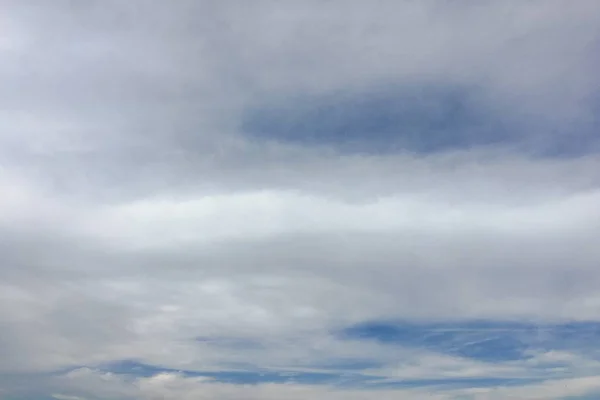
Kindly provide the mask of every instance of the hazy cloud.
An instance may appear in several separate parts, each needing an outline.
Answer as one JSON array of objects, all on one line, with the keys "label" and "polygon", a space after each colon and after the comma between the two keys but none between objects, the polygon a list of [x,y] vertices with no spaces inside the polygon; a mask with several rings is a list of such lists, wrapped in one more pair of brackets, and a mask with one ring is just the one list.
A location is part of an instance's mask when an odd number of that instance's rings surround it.
[{"label": "hazy cloud", "polygon": [[[595,0],[527,2],[397,1],[181,1],[165,3],[137,1],[0,1],[3,16],[0,35],[0,397],[73,399],[200,398],[223,399],[366,398],[419,398],[436,399],[564,398],[598,391],[599,358],[593,339],[598,320],[600,162],[598,140],[600,6]],[[448,323],[471,331],[425,344],[406,339],[392,344],[366,338],[348,341],[337,333],[361,326],[397,329],[398,321],[436,330]],[[507,328],[503,335],[472,330],[474,319]],[[523,336],[514,323],[536,330]],[[574,327],[573,337],[565,337],[563,327]],[[235,376],[255,379],[250,387]],[[489,353],[503,348],[504,358]]]}]

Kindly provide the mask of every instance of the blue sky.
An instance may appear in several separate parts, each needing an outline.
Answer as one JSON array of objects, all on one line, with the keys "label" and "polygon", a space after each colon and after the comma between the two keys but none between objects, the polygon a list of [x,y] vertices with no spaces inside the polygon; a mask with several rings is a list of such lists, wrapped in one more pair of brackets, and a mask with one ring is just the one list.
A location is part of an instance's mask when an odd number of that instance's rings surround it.
[{"label": "blue sky", "polygon": [[192,399],[239,400],[434,399],[438,400],[591,399],[600,394],[600,250],[600,147],[599,128],[600,4],[594,0],[448,2],[443,0],[323,1],[92,1],[83,3],[4,0],[0,4],[0,400]]},{"label": "blue sky", "polygon": [[[296,97],[268,99],[272,104],[253,103],[242,116],[240,129],[254,139],[321,147],[330,146],[341,152],[388,154],[408,152],[422,156],[457,150],[478,150],[494,148],[508,148],[514,151],[527,152],[543,157],[571,157],[597,151],[598,109],[593,100],[588,104],[590,116],[562,126],[543,114],[531,116],[516,107],[502,110],[482,87],[423,81],[395,86],[393,81],[371,87],[323,94],[309,94]],[[540,134],[544,142],[534,141]]]},{"label": "blue sky", "polygon": [[279,99],[274,106],[259,105],[256,110],[250,110],[241,127],[244,131],[261,138],[315,146],[330,145],[347,151],[392,152],[405,150],[422,154],[477,146],[496,145],[510,141],[514,131],[510,126],[510,121],[503,121],[501,116],[494,115],[494,110],[486,110],[486,106],[479,100],[473,90],[424,83],[415,87],[407,87],[376,89],[372,92],[344,93],[320,97],[316,96],[298,99]]}]

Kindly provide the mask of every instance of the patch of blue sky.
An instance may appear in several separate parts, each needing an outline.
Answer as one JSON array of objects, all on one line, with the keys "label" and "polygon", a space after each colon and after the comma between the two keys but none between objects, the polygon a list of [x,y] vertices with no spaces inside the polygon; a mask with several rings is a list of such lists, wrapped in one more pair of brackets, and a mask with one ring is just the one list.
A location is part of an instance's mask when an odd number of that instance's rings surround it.
[{"label": "patch of blue sky", "polygon": [[482,89],[471,87],[435,85],[392,86],[364,91],[347,91],[324,95],[303,95],[256,104],[244,113],[241,123],[241,131],[253,138],[310,146],[324,146],[337,148],[345,152],[385,153],[403,151],[421,154],[429,154],[452,150],[464,150],[483,147],[504,147],[527,150],[540,156],[561,157],[579,156],[599,148],[598,128],[600,124],[597,116],[567,121],[563,124],[546,121],[543,115],[530,116],[496,105],[485,96]]},{"label": "patch of blue sky", "polygon": [[440,353],[487,362],[496,362],[525,360],[537,352],[544,352],[552,350],[563,350],[573,352],[585,351],[589,355],[591,349],[595,349],[600,340],[600,322],[574,322],[555,324],[538,324],[523,322],[480,321],[441,322],[379,321],[369,321],[342,329],[338,334],[340,338],[351,340],[365,340],[376,341],[383,344],[425,349]]},{"label": "patch of blue sky", "polygon": [[242,131],[256,137],[308,145],[334,145],[350,151],[374,151],[381,152],[403,150],[425,153],[475,146],[505,143],[515,139],[513,133],[504,120],[490,110],[479,100],[477,91],[470,88],[427,85],[429,86],[393,87],[358,93],[348,92],[322,96],[300,96],[290,100],[279,101],[274,104],[261,105],[249,110],[243,118]]},{"label": "patch of blue sky", "polygon": [[252,370],[242,371],[238,370],[204,371],[182,370],[169,368],[146,364],[135,360],[121,360],[93,367],[94,369],[115,374],[126,375],[137,377],[149,377],[164,373],[174,373],[188,377],[204,377],[211,378],[219,382],[237,384],[282,383],[327,384],[334,384],[346,381],[363,381],[382,377],[371,377],[356,373],[346,373],[342,374],[335,372],[330,373],[322,372],[302,372],[287,370],[276,371],[268,370],[264,370],[256,367]]},{"label": "patch of blue sky", "polygon": [[[492,364],[516,363],[529,372],[522,377],[511,375],[506,377],[493,375],[455,378],[449,377],[398,379],[386,375],[385,370],[390,367],[383,360],[336,357],[290,369],[272,370],[249,364],[219,366],[220,370],[201,371],[173,369],[144,363],[138,360],[121,360],[93,367],[103,371],[135,377],[149,377],[164,373],[175,373],[189,377],[208,377],[220,382],[236,384],[281,383],[324,384],[341,386],[403,388],[438,386],[459,387],[485,387],[529,384],[541,379],[571,376],[569,360],[560,358],[535,359],[536,356],[554,350],[563,351],[568,354],[579,354],[593,360],[600,340],[600,322],[583,322],[547,323],[541,324],[519,321],[470,320],[466,321],[368,321],[344,328],[333,333],[338,339],[346,341],[374,341],[387,346],[419,350]],[[259,342],[246,343],[244,339],[220,339],[196,338],[198,342],[217,343],[221,346],[232,346],[242,351],[247,343],[252,348],[265,346]]]},{"label": "patch of blue sky", "polygon": [[[517,321],[469,320],[465,321],[368,321],[347,327],[333,333],[339,340],[359,342],[375,341],[385,346],[400,347],[467,359],[488,364],[513,365],[523,369],[523,375],[496,375],[492,368],[489,375],[456,377],[432,376],[413,377],[388,375],[389,363],[375,359],[333,357],[320,362],[287,369],[263,369],[260,365],[242,364],[220,365],[218,370],[183,370],[148,364],[138,360],[122,360],[90,367],[94,369],[134,378],[155,376],[164,373],[174,373],[187,377],[206,377],[218,382],[234,384],[289,383],[316,385],[320,384],[348,388],[394,389],[435,388],[442,390],[469,388],[483,388],[528,385],[548,379],[573,377],[569,359],[553,358],[535,360],[535,356],[553,350],[563,350],[568,354],[579,353],[589,359],[594,358],[594,352],[600,339],[600,322],[573,322],[540,324]],[[243,339],[196,338],[196,342],[222,346],[232,346],[241,350],[266,346],[258,341],[247,341]]]},{"label": "patch of blue sky", "polygon": [[164,373],[175,373],[188,377],[204,377],[211,378],[218,382],[236,384],[284,383],[307,384],[311,385],[322,384],[350,388],[366,388],[379,389],[433,387],[448,389],[454,389],[478,387],[514,386],[534,383],[541,381],[540,379],[526,378],[508,378],[480,377],[421,379],[416,378],[406,379],[397,379],[380,376],[349,372],[345,373],[334,372],[330,373],[283,371],[267,371],[263,370],[247,371],[201,371],[179,370],[146,364],[131,360],[123,360],[96,367],[101,371],[121,375],[127,375],[133,377],[149,377]]}]

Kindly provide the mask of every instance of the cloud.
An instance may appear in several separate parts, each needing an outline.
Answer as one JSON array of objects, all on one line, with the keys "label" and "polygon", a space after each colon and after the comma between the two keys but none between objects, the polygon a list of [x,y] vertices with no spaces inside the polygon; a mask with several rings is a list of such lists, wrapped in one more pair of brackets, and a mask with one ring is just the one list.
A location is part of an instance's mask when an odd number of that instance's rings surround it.
[{"label": "cloud", "polygon": [[[79,397],[88,399],[103,398],[136,398],[140,395],[144,398],[207,398],[236,399],[240,397],[254,399],[299,399],[308,397],[318,399],[335,399],[339,398],[366,399],[373,392],[348,390],[320,386],[288,384],[263,384],[252,386],[243,386],[217,382],[201,377],[186,377],[173,373],[164,373],[148,378],[139,378],[132,380],[126,380],[121,377],[92,370],[79,370],[63,378],[63,384],[72,392],[80,395],[54,394],[60,398]],[[413,389],[409,388],[398,390],[377,390],[377,395],[384,399],[400,398],[433,399],[444,400],[459,397],[482,400],[516,397],[525,399],[552,398],[560,398],[565,395],[586,395],[598,389],[597,375],[584,378],[566,379],[557,381],[537,383],[520,387],[511,387],[472,389],[454,389],[447,391]],[[93,394],[85,394],[91,387]]]},{"label": "cloud", "polygon": [[[0,397],[73,399],[198,398],[371,398],[374,390],[381,398],[542,398],[594,394],[599,358],[593,342],[598,316],[598,252],[600,161],[598,154],[598,4],[594,1],[529,3],[517,2],[378,1],[372,3],[311,0],[293,4],[272,1],[147,3],[142,1],[30,2],[4,1],[0,37],[0,328]],[[522,324],[527,332],[502,334],[488,330],[451,335],[425,343],[416,336],[449,323],[462,327],[475,320],[498,326]],[[337,334],[378,325],[369,337],[350,341]],[[552,326],[554,333],[532,339],[530,329]],[[383,330],[392,331],[393,343],[380,340]]]}]

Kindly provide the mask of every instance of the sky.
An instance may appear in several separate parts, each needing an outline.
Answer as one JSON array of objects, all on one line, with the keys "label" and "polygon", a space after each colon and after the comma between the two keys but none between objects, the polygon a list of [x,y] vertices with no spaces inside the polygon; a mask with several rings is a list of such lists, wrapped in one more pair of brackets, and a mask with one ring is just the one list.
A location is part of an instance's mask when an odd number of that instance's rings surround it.
[{"label": "sky", "polygon": [[600,397],[600,130],[600,3],[596,0],[371,0],[173,0],[0,0],[0,400],[175,400],[300,400],[433,399],[438,400],[591,399]]}]

